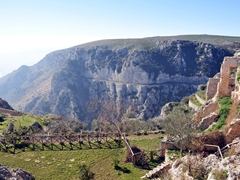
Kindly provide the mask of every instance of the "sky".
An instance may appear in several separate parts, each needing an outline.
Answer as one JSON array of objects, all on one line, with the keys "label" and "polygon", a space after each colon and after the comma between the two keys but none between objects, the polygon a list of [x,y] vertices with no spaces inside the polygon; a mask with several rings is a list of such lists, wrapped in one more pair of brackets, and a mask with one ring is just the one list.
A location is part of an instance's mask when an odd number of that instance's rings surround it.
[{"label": "sky", "polygon": [[240,21],[239,0],[0,0],[0,77],[1,77],[17,69],[22,65],[26,65],[30,66],[37,63],[47,54],[53,51],[70,47],[92,41],[105,39],[140,38],[156,36],[164,36],[194,34],[227,35],[226,36],[240,36]]}]

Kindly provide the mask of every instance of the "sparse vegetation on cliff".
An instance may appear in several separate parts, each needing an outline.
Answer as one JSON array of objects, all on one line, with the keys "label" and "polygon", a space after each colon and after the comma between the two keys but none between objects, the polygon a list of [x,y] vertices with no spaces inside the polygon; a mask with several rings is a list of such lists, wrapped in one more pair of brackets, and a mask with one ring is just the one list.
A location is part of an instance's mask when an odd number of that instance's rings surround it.
[{"label": "sparse vegetation on cliff", "polygon": [[220,105],[220,107],[218,111],[219,115],[219,120],[218,118],[217,124],[213,125],[212,130],[216,130],[221,129],[225,124],[226,126],[226,119],[229,113],[231,105],[232,105],[232,101],[230,97],[220,97],[218,100],[218,101]]},{"label": "sparse vegetation on cliff", "polygon": [[197,99],[195,95],[191,95],[190,97],[190,101],[194,104],[198,106],[202,106],[202,105]]}]

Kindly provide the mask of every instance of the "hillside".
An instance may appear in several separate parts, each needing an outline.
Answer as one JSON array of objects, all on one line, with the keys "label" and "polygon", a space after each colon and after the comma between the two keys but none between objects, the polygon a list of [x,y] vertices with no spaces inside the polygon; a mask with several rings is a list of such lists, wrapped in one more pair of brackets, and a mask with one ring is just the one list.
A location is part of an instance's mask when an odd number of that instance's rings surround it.
[{"label": "hillside", "polygon": [[11,110],[13,110],[13,109],[8,103],[8,102],[0,98],[0,108]]},{"label": "hillside", "polygon": [[101,98],[111,98],[117,103],[123,100],[128,107],[133,103],[136,107],[133,113],[135,117],[145,120],[158,116],[163,105],[170,101],[180,101],[182,97],[189,95],[196,91],[199,84],[203,84],[207,82],[208,77],[213,77],[219,70],[222,60],[224,56],[231,56],[234,48],[230,45],[234,42],[238,43],[240,38],[203,35],[197,35],[195,36],[155,37],[151,38],[116,40],[105,40],[93,42],[50,53],[38,63],[31,67],[23,66],[17,70],[0,79],[0,96],[7,100],[17,110],[34,114],[55,114],[68,117],[70,119],[76,119],[90,123],[92,119],[88,118],[87,107],[89,102]]},{"label": "hillside", "polygon": [[[239,127],[240,129],[240,108],[239,104],[240,98],[240,71],[239,67],[240,63],[240,51],[237,51],[233,57],[225,57],[221,66],[220,73],[208,80],[207,84],[199,86],[198,91],[190,96],[185,98],[180,102],[171,102],[165,105],[159,118],[163,125],[169,137],[161,141],[161,151],[161,156],[165,158],[165,162],[147,173],[143,178],[153,179],[160,177],[164,179],[166,177],[173,179],[239,179],[240,136]],[[185,153],[181,154],[183,156],[177,156],[178,151],[185,145]],[[182,112],[180,116],[176,116],[178,112]],[[184,132],[183,134],[178,132]]]}]

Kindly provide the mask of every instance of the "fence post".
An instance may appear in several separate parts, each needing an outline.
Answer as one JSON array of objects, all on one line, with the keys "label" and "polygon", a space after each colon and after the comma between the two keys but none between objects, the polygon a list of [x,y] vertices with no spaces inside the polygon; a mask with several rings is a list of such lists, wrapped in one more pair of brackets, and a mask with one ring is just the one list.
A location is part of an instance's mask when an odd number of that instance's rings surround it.
[{"label": "fence post", "polygon": [[153,159],[154,152],[152,151],[150,151],[150,161],[153,161],[154,157]]},{"label": "fence post", "polygon": [[136,164],[136,158],[134,154],[132,156],[132,162],[135,167]]}]

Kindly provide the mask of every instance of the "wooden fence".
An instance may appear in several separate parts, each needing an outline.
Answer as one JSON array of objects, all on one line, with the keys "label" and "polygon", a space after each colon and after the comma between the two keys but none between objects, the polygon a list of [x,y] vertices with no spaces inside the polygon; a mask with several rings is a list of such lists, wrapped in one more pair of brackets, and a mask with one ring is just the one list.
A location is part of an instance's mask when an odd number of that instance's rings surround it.
[{"label": "wooden fence", "polygon": [[0,151],[15,153],[16,150],[25,150],[25,148],[29,148],[31,150],[37,150],[35,149],[44,150],[70,150],[77,149],[110,148],[118,148],[123,146],[122,144],[122,140],[120,134],[116,133],[98,133],[94,134],[90,133],[85,133],[87,134],[78,134],[59,136],[9,136],[1,137],[0,140]]}]

